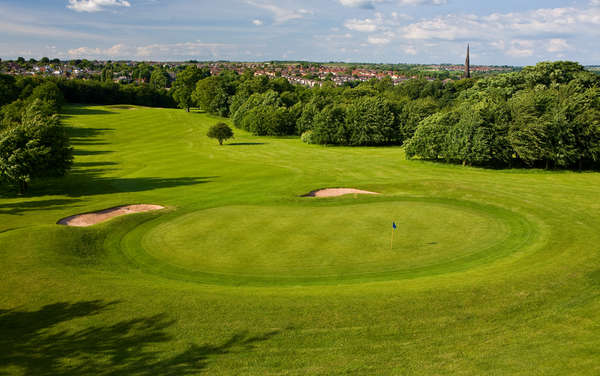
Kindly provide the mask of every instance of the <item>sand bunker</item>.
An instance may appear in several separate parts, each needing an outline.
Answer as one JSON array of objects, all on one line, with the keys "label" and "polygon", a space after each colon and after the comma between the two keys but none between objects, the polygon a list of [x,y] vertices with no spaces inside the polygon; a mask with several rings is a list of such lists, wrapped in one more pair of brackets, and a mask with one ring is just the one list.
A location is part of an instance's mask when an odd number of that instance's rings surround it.
[{"label": "sand bunker", "polygon": [[85,227],[109,220],[115,217],[136,213],[152,211],[164,209],[164,207],[159,205],[149,205],[140,204],[136,205],[130,205],[115,207],[95,212],[76,215],[65,218],[57,222],[58,224],[79,227]]},{"label": "sand bunker", "polygon": [[362,194],[373,195],[377,195],[380,193],[348,188],[331,188],[327,189],[322,189],[313,191],[303,196],[304,197],[335,197],[350,194]]}]

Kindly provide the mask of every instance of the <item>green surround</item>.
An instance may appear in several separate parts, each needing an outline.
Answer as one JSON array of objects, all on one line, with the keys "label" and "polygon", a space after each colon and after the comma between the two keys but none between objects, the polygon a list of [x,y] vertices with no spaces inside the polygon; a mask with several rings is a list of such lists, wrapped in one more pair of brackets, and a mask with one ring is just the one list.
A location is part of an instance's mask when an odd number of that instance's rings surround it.
[{"label": "green surround", "polygon": [[[532,170],[492,170],[405,160],[403,148],[349,148],[306,145],[296,138],[260,138],[235,129],[235,139],[222,146],[204,136],[209,126],[224,120],[196,112],[117,106],[69,106],[63,114],[75,147],[75,168],[67,178],[35,181],[28,196],[17,196],[4,190],[0,209],[0,373],[12,375],[340,375],[596,375],[600,373],[600,212],[600,173]],[[167,210],[123,216],[88,228],[69,228],[55,223],[70,215],[135,203],[165,205]],[[381,196],[345,196],[337,198],[300,198],[316,188],[345,187],[380,192]],[[399,223],[393,250],[389,249],[392,221]]]}]

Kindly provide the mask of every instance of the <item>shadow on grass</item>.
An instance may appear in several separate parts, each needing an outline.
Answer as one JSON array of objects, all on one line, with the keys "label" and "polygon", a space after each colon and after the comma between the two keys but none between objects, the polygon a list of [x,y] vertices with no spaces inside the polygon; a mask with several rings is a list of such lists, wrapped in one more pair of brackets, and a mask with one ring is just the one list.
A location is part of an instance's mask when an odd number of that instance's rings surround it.
[{"label": "shadow on grass", "polygon": [[74,127],[66,126],[65,128],[67,133],[71,139],[76,141],[80,139],[87,139],[92,137],[96,137],[100,136],[105,133],[110,131],[114,131],[114,128],[94,128]]},{"label": "shadow on grass", "polygon": [[268,143],[256,142],[241,142],[239,143],[228,143],[224,145],[233,146],[241,146],[258,145],[264,145]]},{"label": "shadow on grass", "polygon": [[87,108],[83,106],[69,106],[64,108],[61,112],[61,116],[67,117],[70,115],[101,115],[116,114],[116,112],[109,111],[97,108]]},{"label": "shadow on grass", "polygon": [[13,215],[20,215],[26,212],[40,210],[56,209],[60,209],[69,206],[82,201],[78,199],[56,199],[54,200],[44,200],[30,201],[7,204],[0,204],[0,214]]},{"label": "shadow on grass", "polygon": [[98,137],[107,132],[114,131],[114,128],[92,128],[70,127],[66,127],[67,134],[69,135],[71,145],[75,147],[74,155],[97,155],[111,153],[111,151],[91,151],[78,149],[78,146],[101,146],[110,144],[103,139]]},{"label": "shadow on grass", "polygon": [[126,320],[111,324],[101,324],[82,327],[80,323],[66,324],[70,321],[100,314],[110,309],[119,303],[95,300],[72,303],[62,302],[45,306],[36,311],[0,310],[0,375],[3,368],[27,375],[63,375],[67,376],[92,375],[183,375],[196,374],[207,366],[209,357],[252,349],[256,343],[267,341],[279,332],[275,331],[253,336],[245,332],[238,333],[218,344],[189,344],[186,350],[172,355],[159,352],[156,348],[161,344],[166,344],[173,339],[167,330],[176,323],[163,314]]},{"label": "shadow on grass", "polygon": [[[27,193],[19,196],[15,187],[0,186],[0,197],[32,197],[44,195],[63,195],[71,197],[117,193],[139,192],[183,186],[189,186],[206,183],[217,176],[199,177],[176,177],[172,178],[156,177],[123,178],[106,176],[117,163],[109,161],[80,162],[79,158],[75,158],[73,169],[65,178],[51,178],[36,180],[30,187]],[[71,142],[75,148],[73,155],[78,156],[95,156],[113,153],[109,150],[88,150],[80,149],[76,146],[97,145],[105,145],[105,140],[101,137],[104,133],[114,131],[114,128],[99,128],[67,127],[67,131],[71,138]],[[83,108],[70,107],[68,113],[74,113],[80,111],[87,113],[94,111],[101,113],[111,113],[103,110],[91,110]],[[16,213],[22,210],[22,207],[14,207],[9,210]],[[3,209],[0,205],[0,215]]]},{"label": "shadow on grass", "polygon": [[119,163],[108,161],[86,162],[84,162],[74,161],[76,162],[72,166],[76,169],[81,168],[96,167],[115,166]]},{"label": "shadow on grass", "polygon": [[216,176],[203,177],[185,177],[171,178],[149,177],[132,178],[106,177],[98,175],[106,170],[94,169],[81,172],[74,172],[64,178],[48,179],[32,185],[29,191],[24,196],[19,196],[13,191],[6,191],[4,196],[9,197],[32,197],[44,195],[62,195],[70,197],[75,197],[121,193],[143,192],[152,190],[204,184],[210,182],[212,178],[216,178]]},{"label": "shadow on grass", "polygon": [[76,149],[73,151],[73,155],[76,156],[85,156],[98,155],[102,155],[106,154],[113,153],[112,151],[102,150],[95,151],[87,150],[82,150]]},{"label": "shadow on grass", "polygon": [[[47,195],[58,195],[70,197],[77,197],[121,193],[141,192],[154,190],[187,186],[193,186],[210,182],[218,176],[164,178],[160,177],[142,177],[132,178],[103,176],[110,170],[102,167],[114,165],[114,162],[89,162],[75,165],[82,168],[76,168],[65,177],[41,179],[30,186],[29,190],[23,195],[18,194],[16,188],[7,186],[0,187],[0,198],[18,198],[35,197]],[[52,208],[77,202],[77,200],[49,200],[47,201],[32,201],[28,203],[20,204],[0,205],[0,214],[18,214],[25,211],[36,210],[43,208]],[[100,168],[88,168],[96,166]]]}]

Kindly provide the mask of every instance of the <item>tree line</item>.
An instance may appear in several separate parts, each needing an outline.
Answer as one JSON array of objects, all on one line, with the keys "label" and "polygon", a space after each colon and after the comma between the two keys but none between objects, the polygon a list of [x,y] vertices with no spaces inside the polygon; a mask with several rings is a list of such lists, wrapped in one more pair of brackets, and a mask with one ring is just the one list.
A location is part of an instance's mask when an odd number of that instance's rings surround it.
[{"label": "tree line", "polygon": [[[71,80],[4,75],[0,75],[0,181],[4,185],[13,186],[21,193],[25,193],[31,181],[37,178],[63,176],[68,172],[72,164],[73,156],[67,133],[60,122],[59,113],[65,102],[78,103],[111,104],[130,104],[157,107],[175,107],[176,103],[171,94],[160,85],[123,85],[109,81],[83,80],[75,79]],[[167,80],[163,74],[162,79]]]},{"label": "tree line", "polygon": [[[298,135],[304,142],[326,145],[367,146],[404,145],[408,157],[463,164],[500,167],[598,168],[600,163],[600,77],[571,62],[544,62],[517,72],[476,79],[449,81],[414,79],[397,86],[388,78],[337,85],[327,81],[314,88],[290,84],[285,78],[256,75],[251,71],[240,74],[226,69],[213,76],[209,70],[189,65],[179,72],[169,89],[164,88],[166,76],[158,70],[153,71],[155,85],[124,85],[108,81],[70,80],[0,75],[0,136],[6,145],[0,158],[2,180],[26,189],[26,183],[38,173],[24,174],[8,164],[24,158],[15,156],[16,150],[23,151],[27,139],[50,137],[33,132],[34,124],[48,124],[59,127],[56,115],[64,102],[107,104],[130,104],[162,107],[199,108],[211,114],[230,118],[235,126],[261,136],[277,136]],[[51,154],[66,157],[56,166],[68,166],[69,155],[65,153]],[[57,169],[44,168],[48,173],[59,174],[69,169],[62,167]],[[56,147],[68,149],[68,143],[59,140]],[[4,138],[11,133],[12,141]]]},{"label": "tree line", "polygon": [[520,71],[483,78],[444,82],[437,80],[414,79],[395,86],[389,78],[339,86],[329,82],[313,88],[290,84],[284,77],[270,79],[264,76],[255,76],[250,72],[239,75],[231,71],[222,71],[218,76],[200,75],[197,67],[189,66],[175,79],[173,97],[182,109],[196,106],[212,114],[231,118],[235,126],[258,135],[298,135],[306,142],[327,145],[369,146],[386,145],[405,145],[407,157],[483,166],[512,167],[597,168],[600,162],[600,77],[571,62],[543,62]]}]

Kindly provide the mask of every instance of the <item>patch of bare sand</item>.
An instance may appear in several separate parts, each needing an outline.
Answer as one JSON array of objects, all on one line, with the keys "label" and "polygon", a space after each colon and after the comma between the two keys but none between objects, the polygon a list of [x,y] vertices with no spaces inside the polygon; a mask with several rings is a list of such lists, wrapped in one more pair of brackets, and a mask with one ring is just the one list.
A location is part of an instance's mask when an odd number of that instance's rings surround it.
[{"label": "patch of bare sand", "polygon": [[115,217],[136,213],[152,211],[164,209],[164,206],[156,205],[136,204],[138,205],[130,205],[115,207],[95,212],[75,215],[60,220],[56,223],[63,225],[78,227],[85,227],[109,220]]},{"label": "patch of bare sand", "polygon": [[379,193],[349,188],[330,188],[326,189],[322,189],[313,191],[301,197],[335,197],[350,194],[358,194],[375,195],[379,195]]}]

